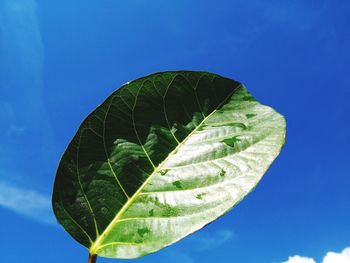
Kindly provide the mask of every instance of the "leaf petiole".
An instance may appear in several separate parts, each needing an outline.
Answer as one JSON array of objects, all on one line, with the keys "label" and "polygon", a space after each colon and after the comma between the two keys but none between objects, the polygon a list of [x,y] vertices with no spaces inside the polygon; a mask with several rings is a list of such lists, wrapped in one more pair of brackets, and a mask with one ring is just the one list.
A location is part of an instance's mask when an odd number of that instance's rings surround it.
[{"label": "leaf petiole", "polygon": [[88,263],[96,263],[97,257],[97,255],[96,254],[90,255],[92,254],[89,254]]}]

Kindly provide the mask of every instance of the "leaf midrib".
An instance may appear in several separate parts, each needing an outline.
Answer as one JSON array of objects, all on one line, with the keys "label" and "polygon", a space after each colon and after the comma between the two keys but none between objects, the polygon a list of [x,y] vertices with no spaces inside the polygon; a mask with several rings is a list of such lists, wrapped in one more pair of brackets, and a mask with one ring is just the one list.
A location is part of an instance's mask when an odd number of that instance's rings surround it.
[{"label": "leaf midrib", "polygon": [[169,154],[166,159],[158,165],[150,175],[144,182],[140,187],[134,194],[124,205],[119,211],[111,222],[95,241],[92,244],[89,249],[89,253],[93,255],[99,250],[99,247],[103,240],[108,234],[118,221],[123,215],[126,210],[132,205],[134,201],[139,195],[148,183],[152,180],[153,176],[159,172],[170,158],[181,148],[184,144],[203,124],[206,121],[218,110],[227,99],[233,95],[236,90],[242,87],[241,83],[240,85],[236,86],[233,90],[211,113],[205,117],[197,127],[171,152]]}]

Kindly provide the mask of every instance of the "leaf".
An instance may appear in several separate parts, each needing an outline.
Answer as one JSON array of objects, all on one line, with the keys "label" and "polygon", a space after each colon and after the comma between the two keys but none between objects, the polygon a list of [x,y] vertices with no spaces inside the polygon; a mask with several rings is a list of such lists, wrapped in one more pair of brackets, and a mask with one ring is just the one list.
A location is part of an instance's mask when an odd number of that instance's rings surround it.
[{"label": "leaf", "polygon": [[209,223],[227,212],[247,195],[256,185],[280,151],[285,139],[285,122],[283,117],[272,109],[257,102],[240,83],[214,74],[202,72],[179,71],[158,73],[127,83],[114,93],[85,119],[63,155],[57,171],[52,201],[55,214],[61,225],[79,242],[88,248],[90,253],[106,257],[127,258],[135,258],[154,252],[179,240]]}]

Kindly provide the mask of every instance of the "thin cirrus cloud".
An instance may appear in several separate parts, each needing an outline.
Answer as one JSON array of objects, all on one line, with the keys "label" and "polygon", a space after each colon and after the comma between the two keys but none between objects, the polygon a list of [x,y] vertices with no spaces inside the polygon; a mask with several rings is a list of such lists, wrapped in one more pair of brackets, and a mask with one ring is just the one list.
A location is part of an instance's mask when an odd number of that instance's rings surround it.
[{"label": "thin cirrus cloud", "polygon": [[13,211],[19,214],[35,220],[39,222],[51,224],[55,222],[51,207],[50,197],[33,190],[31,190],[19,187],[0,181],[0,206],[4,207]]},{"label": "thin cirrus cloud", "polygon": [[[343,251],[339,252],[328,252],[324,258],[323,257],[322,263],[350,263],[350,247],[346,247]],[[297,255],[292,257],[289,257],[288,261],[281,262],[284,263],[316,263],[316,261],[312,258],[299,256]]]},{"label": "thin cirrus cloud", "polygon": [[191,242],[193,250],[198,252],[205,251],[217,248],[230,241],[235,235],[233,231],[229,229],[222,229],[213,234],[209,235],[200,233],[194,235],[188,238],[188,242]]},{"label": "thin cirrus cloud", "polygon": [[197,262],[195,259],[196,253],[200,253],[206,251],[213,250],[228,243],[235,237],[235,233],[230,229],[222,229],[213,233],[207,234],[209,233],[198,232],[183,240],[175,249],[167,250],[165,253],[168,259],[168,263],[192,263]]},{"label": "thin cirrus cloud", "polygon": [[[50,167],[46,164],[52,160],[54,143],[51,130],[46,113],[42,94],[43,90],[43,77],[44,47],[42,41],[36,1],[34,0],[0,0],[0,37],[1,41],[0,58],[0,117],[1,121],[0,128],[2,135],[0,139],[0,165],[1,169],[0,178],[0,206],[32,219],[38,222],[49,223],[55,222],[51,207],[50,197],[37,191],[8,182],[17,182],[26,181],[36,185],[40,185],[41,180],[47,173]],[[37,169],[37,163],[41,163],[41,169]]]},{"label": "thin cirrus cloud", "polygon": [[[0,0],[0,111],[0,129],[1,133],[0,144],[0,168],[9,172],[0,174],[1,181],[15,180],[19,181],[34,168],[36,176],[32,178],[40,183],[40,177],[45,178],[49,168],[43,165],[51,162],[55,157],[55,143],[44,100],[44,77],[43,73],[45,54],[41,33],[36,0]],[[36,169],[35,164],[41,162],[41,169]],[[20,165],[16,160],[21,160]]]}]

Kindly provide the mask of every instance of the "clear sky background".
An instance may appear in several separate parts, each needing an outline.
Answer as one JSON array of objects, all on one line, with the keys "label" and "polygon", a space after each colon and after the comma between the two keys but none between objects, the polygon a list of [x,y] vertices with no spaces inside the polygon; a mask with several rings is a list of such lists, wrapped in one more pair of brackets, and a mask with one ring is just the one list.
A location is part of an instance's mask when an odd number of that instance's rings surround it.
[{"label": "clear sky background", "polygon": [[[114,0],[64,0],[58,1],[36,0],[0,0],[0,244],[1,262],[86,262],[87,250],[74,241],[55,221],[50,201],[55,172],[61,155],[83,119],[111,93],[125,82],[157,71],[186,69],[210,71],[241,81],[258,100],[277,109],[287,119],[287,142],[280,155],[254,192],[229,213],[204,229],[177,244],[133,262],[201,263],[205,262],[280,263],[297,254],[305,258],[292,258],[287,262],[326,263],[350,262],[323,259],[329,251],[340,253],[327,255],[346,258],[347,250],[340,254],[342,250],[350,246],[350,142],[350,2],[346,0],[255,0],[177,1],[135,0],[122,1]],[[100,257],[99,262],[114,262]]]}]

